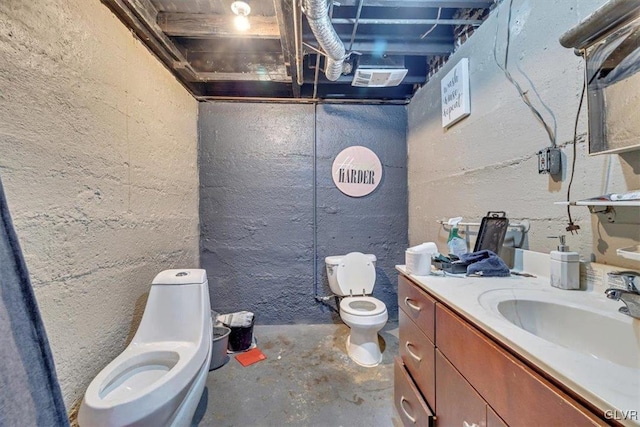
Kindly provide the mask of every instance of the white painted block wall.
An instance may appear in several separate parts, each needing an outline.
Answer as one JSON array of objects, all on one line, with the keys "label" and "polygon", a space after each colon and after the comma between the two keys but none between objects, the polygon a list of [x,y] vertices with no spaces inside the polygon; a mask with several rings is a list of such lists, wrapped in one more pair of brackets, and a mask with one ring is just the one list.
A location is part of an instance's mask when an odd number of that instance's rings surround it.
[{"label": "white painted block wall", "polygon": [[[545,253],[555,248],[557,242],[546,237],[566,233],[566,207],[552,204],[565,199],[568,182],[567,167],[572,158],[571,143],[583,76],[583,61],[558,43],[559,36],[602,5],[604,0],[554,1],[513,0],[509,69],[544,116],[550,120],[553,114],[557,122],[557,140],[563,151],[564,173],[559,181],[538,173],[536,152],[550,144],[547,135],[494,61],[493,48],[498,25],[497,58],[504,59],[508,1],[503,1],[478,30],[450,59],[448,63],[415,95],[408,108],[408,129],[409,239],[411,246],[426,241],[436,241],[442,252],[446,250],[447,233],[435,220],[462,215],[468,221],[477,222],[490,210],[505,210],[509,218],[531,220],[531,229],[524,247]],[[640,242],[640,208],[619,209],[616,223],[610,224],[599,216],[591,215],[586,207],[574,207],[572,212],[575,222],[581,226],[580,234],[566,237],[568,245],[585,259],[632,268],[638,265],[615,255],[616,248],[631,246]],[[578,129],[579,139],[575,178],[572,188],[572,199],[583,199],[611,192],[621,192],[640,188],[640,151],[617,155],[588,156],[586,152],[586,116],[584,108]],[[441,126],[440,80],[463,57],[469,58],[470,70],[471,115],[446,131]],[[542,106],[540,99],[549,107],[551,113]]]},{"label": "white painted block wall", "polygon": [[123,349],[136,329],[153,275],[165,268],[198,267],[198,232],[197,103],[161,64],[99,0],[32,1],[12,0],[0,2],[0,172],[51,345],[68,411],[82,396],[90,380]]}]

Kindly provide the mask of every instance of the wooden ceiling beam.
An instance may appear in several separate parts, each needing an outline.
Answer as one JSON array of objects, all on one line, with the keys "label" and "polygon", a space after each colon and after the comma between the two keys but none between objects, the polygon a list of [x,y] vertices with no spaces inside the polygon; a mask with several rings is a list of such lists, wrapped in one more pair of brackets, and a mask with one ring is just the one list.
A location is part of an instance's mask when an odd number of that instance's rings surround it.
[{"label": "wooden ceiling beam", "polygon": [[165,34],[160,31],[156,24],[155,17],[157,11],[149,0],[101,0],[127,26],[132,29],[137,37],[177,76],[179,81],[195,96],[203,95],[204,86],[200,83],[194,83],[192,79],[193,71],[191,67],[175,68],[174,63],[187,63],[182,53]]},{"label": "wooden ceiling beam", "polygon": [[179,38],[179,44],[186,53],[187,57],[191,57],[192,54],[198,54],[208,52],[217,52],[241,55],[245,53],[257,53],[266,54],[275,53],[282,54],[280,41],[273,40],[257,39],[252,40],[244,39],[233,39],[229,38],[221,39],[207,39]]},{"label": "wooden ceiling beam", "polygon": [[290,77],[286,75],[286,71],[283,66],[279,73],[242,73],[208,72],[197,72],[195,75],[197,82],[241,82],[260,81],[284,83],[290,83]]},{"label": "wooden ceiling beam", "polygon": [[234,15],[228,15],[202,14],[186,13],[159,12],[157,16],[157,24],[164,33],[170,36],[174,36],[196,38],[224,38],[228,37],[239,38],[280,39],[280,30],[277,21],[275,17],[253,16],[248,16],[251,28],[244,32],[240,32],[233,26]]},{"label": "wooden ceiling beam", "polygon": [[273,0],[278,24],[281,36],[281,47],[284,60],[288,73],[291,77],[291,87],[294,98],[300,98],[301,94],[300,86],[298,83],[298,65],[296,61],[296,46],[294,40],[294,23],[295,15],[293,9],[293,4],[292,0]]}]

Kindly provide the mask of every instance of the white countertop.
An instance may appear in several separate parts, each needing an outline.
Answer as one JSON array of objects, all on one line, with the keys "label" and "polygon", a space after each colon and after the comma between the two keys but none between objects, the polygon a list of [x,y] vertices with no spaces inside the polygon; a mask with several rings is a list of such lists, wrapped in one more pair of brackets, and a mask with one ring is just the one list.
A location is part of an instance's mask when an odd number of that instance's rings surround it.
[{"label": "white countertop", "polygon": [[[598,358],[586,352],[579,352],[550,342],[524,330],[510,322],[498,312],[487,308],[492,296],[513,292],[512,298],[517,298],[515,290],[522,296],[528,293],[549,301],[562,301],[563,305],[573,305],[582,309],[586,307],[598,314],[633,326],[637,340],[628,344],[634,346],[640,345],[640,321],[616,312],[622,303],[609,300],[600,292],[563,290],[551,287],[547,277],[530,278],[517,276],[501,278],[490,278],[444,275],[440,272],[426,276],[408,275],[403,265],[397,265],[396,269],[460,314],[497,341],[501,343],[603,411],[617,411],[612,414],[622,418],[631,411],[638,411],[627,420],[618,419],[622,424],[633,426],[640,425],[640,369],[622,365]],[[616,330],[606,329],[594,330],[594,334],[606,335],[610,342],[615,339]],[[501,291],[488,293],[495,290]]]}]

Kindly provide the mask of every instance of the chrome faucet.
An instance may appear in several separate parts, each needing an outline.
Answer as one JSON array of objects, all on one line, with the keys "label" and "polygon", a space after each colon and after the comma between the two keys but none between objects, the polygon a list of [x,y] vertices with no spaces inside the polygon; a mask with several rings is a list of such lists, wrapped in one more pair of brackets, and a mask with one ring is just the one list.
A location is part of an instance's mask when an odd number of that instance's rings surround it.
[{"label": "chrome faucet", "polygon": [[625,288],[608,288],[605,292],[606,296],[610,299],[622,301],[625,305],[619,309],[620,312],[635,318],[640,319],[640,293],[639,289],[640,285],[640,273],[633,271],[618,271],[608,273],[609,277],[621,277],[624,281]]}]

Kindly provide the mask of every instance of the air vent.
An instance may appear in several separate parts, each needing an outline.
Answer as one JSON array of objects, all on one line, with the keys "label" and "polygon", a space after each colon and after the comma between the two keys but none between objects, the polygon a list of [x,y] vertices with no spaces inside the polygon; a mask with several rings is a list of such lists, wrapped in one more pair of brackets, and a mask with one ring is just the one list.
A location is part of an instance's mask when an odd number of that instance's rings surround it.
[{"label": "air vent", "polygon": [[352,83],[352,86],[363,87],[390,87],[397,86],[402,82],[408,71],[407,69],[386,69],[382,68],[378,69],[368,68],[358,68],[355,73]]}]

